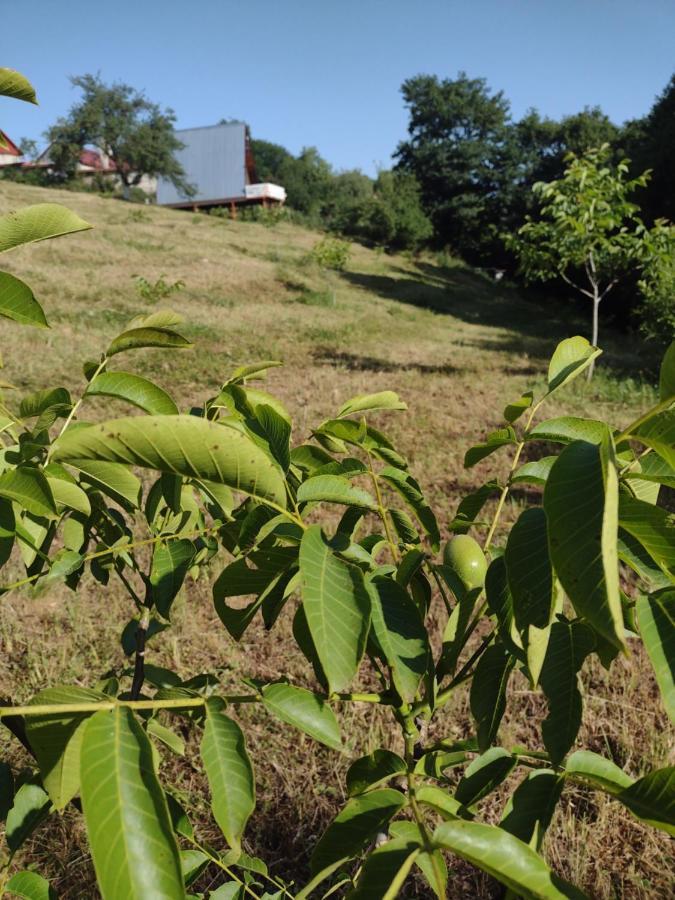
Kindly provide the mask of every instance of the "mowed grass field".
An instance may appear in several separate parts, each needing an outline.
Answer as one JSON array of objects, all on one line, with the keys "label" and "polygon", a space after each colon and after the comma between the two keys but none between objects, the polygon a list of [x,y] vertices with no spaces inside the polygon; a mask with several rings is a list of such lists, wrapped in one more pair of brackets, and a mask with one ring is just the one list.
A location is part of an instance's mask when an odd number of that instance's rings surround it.
[{"label": "mowed grass field", "polygon": [[[195,349],[179,352],[137,351],[116,357],[115,367],[156,379],[185,409],[214,394],[235,366],[260,359],[282,359],[285,367],[271,370],[266,387],[281,398],[295,418],[294,443],[306,439],[311,428],[354,394],[393,388],[410,407],[377,420],[411,460],[411,468],[430,499],[443,530],[462,496],[489,474],[504,475],[510,463],[507,454],[495,455],[468,472],[461,464],[465,450],[501,423],[502,408],[526,389],[544,387],[547,360],[560,338],[589,331],[589,322],[558,303],[542,306],[451,260],[384,255],[355,245],[345,273],[323,273],[307,257],[319,235],[291,224],[264,225],[126,204],[85,194],[52,191],[0,182],[0,213],[22,205],[50,201],[66,204],[95,226],[94,230],[3,254],[2,267],[27,281],[44,307],[51,329],[31,329],[0,320],[5,380],[17,387],[5,395],[9,403],[38,388],[66,385],[76,396],[83,391],[82,360],[95,359],[132,317],[158,308],[140,297],[132,276],[185,282],[185,289],[158,304],[181,312]],[[246,849],[264,857],[274,872],[303,883],[313,843],[344,800],[344,774],[350,759],[391,739],[381,710],[346,710],[342,721],[349,752],[343,757],[253,710],[240,715],[257,765],[258,806],[248,832]],[[76,596],[60,586],[16,591],[0,597],[0,694],[20,703],[48,685],[61,682],[92,686],[106,671],[125,667],[118,636],[134,611],[121,593],[86,578]],[[673,881],[673,849],[667,838],[642,826],[617,804],[577,787],[567,791],[549,831],[546,854],[556,870],[598,898],[670,897]],[[306,665],[291,646],[289,613],[269,635],[255,622],[238,645],[230,639],[213,610],[208,579],[185,588],[172,630],[149,645],[148,660],[160,665],[170,662],[184,676],[217,669],[227,687],[246,675],[269,679],[284,675],[312,688]],[[637,651],[630,660],[617,660],[609,674],[595,664],[583,670],[588,695],[580,744],[608,756],[634,776],[672,761],[673,739],[645,657]],[[565,413],[608,418],[617,425],[627,424],[656,398],[653,382],[641,373],[654,363],[649,346],[606,331],[600,341],[606,351],[593,384],[577,382],[542,411],[542,418]],[[61,818],[53,816],[22,854],[23,863],[38,863],[63,898],[98,897],[79,813],[71,807]],[[200,767],[191,738],[185,760],[166,759],[163,778],[200,807],[199,834],[219,847],[221,840],[208,813]],[[546,703],[520,678],[503,725],[502,744],[537,743]],[[500,887],[466,865],[452,860],[449,897],[499,897]],[[471,730],[467,696],[459,694],[443,715],[444,734],[465,738]],[[86,402],[80,415],[91,419],[128,413],[120,403]],[[486,799],[482,812],[497,821],[505,797],[498,793]],[[507,506],[505,521],[515,520],[524,495],[516,493]],[[18,766],[27,761],[7,731],[6,746]],[[427,896],[423,885],[411,885],[409,896]],[[219,883],[210,869],[199,886]]]}]

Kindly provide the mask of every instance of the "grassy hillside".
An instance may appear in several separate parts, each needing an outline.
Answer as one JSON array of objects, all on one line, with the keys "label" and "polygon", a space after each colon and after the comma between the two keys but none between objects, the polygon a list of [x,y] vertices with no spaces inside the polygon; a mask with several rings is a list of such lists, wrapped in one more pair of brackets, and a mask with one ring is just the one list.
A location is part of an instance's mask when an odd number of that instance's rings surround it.
[{"label": "grassy hillside", "polygon": [[[147,350],[119,358],[123,366],[159,381],[185,406],[216,391],[234,366],[257,359],[281,359],[286,367],[272,370],[267,384],[288,406],[298,427],[297,441],[353,394],[393,388],[406,400],[411,411],[388,420],[388,428],[412,461],[413,470],[434,503],[441,525],[450,518],[460,498],[487,469],[503,475],[509,460],[494,456],[469,473],[461,467],[465,449],[500,423],[503,405],[544,379],[547,360],[559,338],[588,331],[589,322],[575,320],[567,308],[534,306],[515,291],[457,264],[384,255],[355,246],[346,272],[325,274],[307,259],[318,234],[285,223],[274,227],[158,209],[135,207],[115,201],[0,182],[0,213],[25,203],[64,202],[95,226],[95,230],[3,255],[3,267],[30,282],[53,327],[46,332],[1,321],[5,380],[16,385],[17,393],[63,384],[76,393],[85,386],[77,360],[95,357],[131,317],[156,307],[140,297],[132,275],[185,281],[185,289],[161,303],[184,313],[194,350],[167,354]],[[88,581],[76,597],[59,588],[5,594],[0,605],[0,674],[2,693],[20,702],[48,683],[68,681],[90,686],[107,666],[124,666],[118,637],[131,612],[123,599]],[[345,760],[253,712],[246,712],[248,731],[267,763],[259,766],[260,799],[248,848],[262,855],[288,877],[304,878],[312,841],[341,802]],[[599,898],[667,896],[666,844],[613,803],[577,789],[558,813],[549,840],[549,856],[559,871]],[[582,741],[637,775],[668,760],[668,731],[646,661],[639,658],[615,663],[611,676],[597,668],[584,674],[593,695],[586,707]],[[253,672],[266,679],[286,673],[299,680],[307,676],[285,641],[289,623],[269,635],[252,627],[240,645],[232,644],[211,608],[209,583],[200,581],[185,592],[171,641],[151,647],[150,660],[158,665],[169,658],[185,674],[220,667],[225,682]],[[546,409],[545,414],[603,415],[625,425],[655,398],[654,387],[638,374],[647,349],[623,337],[605,334],[603,363],[593,384],[578,383]],[[61,897],[81,897],[83,879],[92,884],[78,815],[69,810],[59,826],[44,830],[26,854],[51,870]],[[504,742],[531,742],[545,706],[523,681],[516,708],[505,721]],[[498,896],[485,877],[462,865],[451,880],[455,897]],[[380,738],[383,725],[375,709],[355,729],[354,747],[367,752]],[[168,773],[180,790],[199,797],[201,771],[178,763]],[[447,712],[448,726],[462,736],[468,701],[464,696]],[[203,837],[218,840],[204,811]],[[92,404],[86,414],[93,419],[104,411]],[[517,516],[517,494],[507,517]]]}]

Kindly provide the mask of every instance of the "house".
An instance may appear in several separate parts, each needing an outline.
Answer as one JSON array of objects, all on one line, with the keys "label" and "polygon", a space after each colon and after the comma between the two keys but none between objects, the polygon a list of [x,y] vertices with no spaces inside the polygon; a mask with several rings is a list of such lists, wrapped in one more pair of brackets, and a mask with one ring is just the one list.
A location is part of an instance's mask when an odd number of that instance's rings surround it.
[{"label": "house", "polygon": [[287,192],[279,185],[258,182],[253,155],[251,150],[248,127],[242,122],[230,122],[217,125],[178,130],[176,136],[184,146],[175,154],[184,171],[186,182],[195,189],[194,196],[186,197],[167,179],[159,177],[157,191],[157,204],[165,206],[190,209],[204,207],[229,206],[234,214],[239,206],[257,204],[265,206],[284,203]]},{"label": "house", "polygon": [[21,151],[17,145],[8,137],[6,133],[0,130],[0,168],[8,166],[14,166],[21,165],[23,161],[23,156]]},{"label": "house", "polygon": [[[82,149],[76,167],[76,174],[86,177],[98,174],[111,176],[116,174],[116,165],[107,155],[97,148],[92,147]],[[54,145],[50,144],[34,161],[25,164],[25,168],[48,170],[53,169],[54,165],[51,155]]]}]

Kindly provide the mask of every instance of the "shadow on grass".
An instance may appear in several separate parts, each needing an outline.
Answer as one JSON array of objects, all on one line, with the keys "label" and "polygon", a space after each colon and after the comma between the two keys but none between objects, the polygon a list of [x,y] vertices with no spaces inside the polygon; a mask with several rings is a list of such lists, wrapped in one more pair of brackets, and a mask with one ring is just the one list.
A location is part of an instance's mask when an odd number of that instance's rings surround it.
[{"label": "shadow on grass", "polygon": [[[492,327],[502,331],[493,337],[462,338],[463,345],[482,350],[496,351],[512,354],[525,354],[536,360],[548,360],[555,344],[564,338],[576,334],[586,335],[590,327],[590,312],[586,319],[574,303],[553,298],[547,303],[539,299],[525,297],[513,286],[496,283],[487,276],[463,267],[443,267],[420,261],[413,270],[392,266],[393,276],[344,271],[340,276],[355,287],[360,287],[384,298],[451,316],[465,323]],[[603,364],[619,375],[635,374],[649,367],[648,361],[640,356],[640,340],[605,329],[600,342],[604,349]],[[532,375],[540,370],[537,366],[532,366]],[[519,367],[516,374],[529,374]]]},{"label": "shadow on grass", "polygon": [[458,374],[461,370],[457,367],[450,364],[429,364],[418,362],[395,362],[370,356],[364,356],[336,350],[330,347],[320,347],[311,352],[313,357],[317,363],[341,366],[351,371],[394,372],[409,370],[425,374]]}]

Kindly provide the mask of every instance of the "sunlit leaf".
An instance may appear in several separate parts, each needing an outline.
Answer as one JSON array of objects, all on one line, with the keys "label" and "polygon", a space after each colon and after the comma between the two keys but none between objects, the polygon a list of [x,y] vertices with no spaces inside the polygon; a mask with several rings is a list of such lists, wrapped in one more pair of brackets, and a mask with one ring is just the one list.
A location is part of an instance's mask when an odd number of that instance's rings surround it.
[{"label": "sunlit leaf", "polygon": [[255,807],[255,786],[252,767],[246,748],[245,739],[239,726],[222,711],[222,702],[211,698],[206,705],[207,713],[204,733],[200,749],[210,787],[214,817],[230,846],[238,851],[246,824]]},{"label": "sunlit leaf", "polygon": [[314,525],[305,530],[300,547],[300,566],[303,608],[316,651],[328,681],[331,692],[345,689],[353,678],[363,655],[370,622],[370,603],[360,569],[343,562],[337,557],[324,537],[320,526]]},{"label": "sunlit leaf", "polygon": [[0,252],[22,245],[88,229],[92,227],[73,212],[60,205],[51,203],[44,203],[18,209],[0,216]]},{"label": "sunlit leaf", "polygon": [[42,308],[35,298],[30,287],[14,276],[5,272],[0,272],[0,315],[13,320],[20,324],[32,325],[39,327],[49,327]]},{"label": "sunlit leaf", "polygon": [[240,431],[191,416],[162,416],[122,417],[99,425],[65,432],[54,444],[53,460],[70,463],[77,466],[82,462],[101,461],[135,465],[182,476],[223,483],[252,496],[273,501],[280,506],[286,506],[285,481],[277,465],[256,445]]}]

